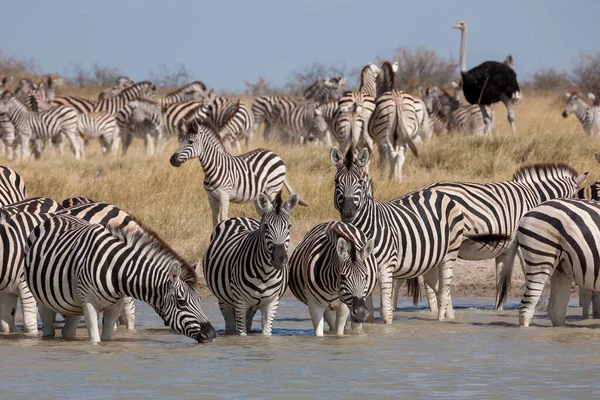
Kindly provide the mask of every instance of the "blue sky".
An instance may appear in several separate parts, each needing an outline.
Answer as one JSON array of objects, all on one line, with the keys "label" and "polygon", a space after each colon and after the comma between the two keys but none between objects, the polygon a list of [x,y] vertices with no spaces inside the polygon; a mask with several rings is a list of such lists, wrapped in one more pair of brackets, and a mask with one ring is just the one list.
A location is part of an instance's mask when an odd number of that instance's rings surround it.
[{"label": "blue sky", "polygon": [[241,90],[244,80],[255,81],[260,75],[277,85],[283,84],[290,73],[312,63],[337,64],[343,63],[350,67],[363,65],[379,56],[389,56],[398,45],[413,48],[424,46],[444,56],[452,54],[458,60],[460,33],[450,27],[463,18],[468,24],[467,68],[488,60],[502,61],[507,53],[513,53],[519,79],[524,80],[540,67],[570,68],[581,52],[598,49],[595,23],[600,13],[600,1],[554,0],[451,1],[445,0],[405,1],[305,0],[203,1],[115,0],[89,1],[3,0],[3,22],[0,26],[1,50],[9,55],[36,59],[45,72],[67,74],[77,62],[87,67],[95,63],[119,67],[123,73],[137,80],[148,77],[148,71],[161,63],[174,67],[184,62],[194,78],[220,90]]}]

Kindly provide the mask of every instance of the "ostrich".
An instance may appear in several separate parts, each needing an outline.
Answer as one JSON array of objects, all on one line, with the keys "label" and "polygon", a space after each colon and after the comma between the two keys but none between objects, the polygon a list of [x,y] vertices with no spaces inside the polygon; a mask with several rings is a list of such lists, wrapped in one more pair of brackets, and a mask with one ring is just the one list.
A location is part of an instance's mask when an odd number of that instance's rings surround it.
[{"label": "ostrich", "polygon": [[486,127],[486,135],[491,129],[491,118],[487,112],[485,106],[498,102],[502,102],[506,106],[508,113],[508,118],[513,134],[515,133],[514,112],[510,105],[515,105],[519,103],[521,99],[521,94],[514,70],[506,64],[494,61],[487,61],[468,71],[466,69],[466,39],[467,29],[465,21],[461,21],[452,28],[461,30],[460,65],[463,84],[463,90],[465,97],[469,103],[479,105],[481,109]]}]

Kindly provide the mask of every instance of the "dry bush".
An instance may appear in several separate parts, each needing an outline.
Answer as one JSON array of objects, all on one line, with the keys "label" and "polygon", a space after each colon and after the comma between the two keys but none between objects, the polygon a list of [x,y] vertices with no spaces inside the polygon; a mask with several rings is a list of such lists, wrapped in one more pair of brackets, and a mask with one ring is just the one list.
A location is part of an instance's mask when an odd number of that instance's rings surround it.
[{"label": "dry bush", "polygon": [[523,87],[526,88],[537,91],[568,90],[574,85],[567,72],[557,70],[552,67],[550,68],[543,68],[538,70],[533,74],[531,79],[523,83]]},{"label": "dry bush", "polygon": [[572,72],[572,80],[577,87],[587,92],[600,93],[600,49],[599,51],[588,53],[582,53],[575,65]]},{"label": "dry bush", "polygon": [[254,96],[254,97],[258,96],[276,94],[280,91],[273,87],[272,83],[266,81],[264,77],[260,77],[255,83],[249,82],[244,80],[243,82],[245,86],[244,96]]},{"label": "dry bush", "polygon": [[326,65],[322,63],[314,63],[305,67],[301,70],[292,72],[287,79],[287,83],[283,88],[284,93],[294,96],[302,96],[305,89],[315,82],[320,77],[325,79],[332,77],[348,77],[351,75],[348,68],[344,64],[334,65]]},{"label": "dry bush", "polygon": [[114,86],[116,79],[123,74],[118,67],[103,65],[96,63],[87,69],[80,64],[75,64],[69,73],[67,79],[69,85],[77,86],[80,88],[106,88]]},{"label": "dry bush", "polygon": [[26,74],[28,75],[37,73],[40,69],[37,61],[33,58],[26,59],[8,55],[0,50],[0,75],[22,76]]},{"label": "dry bush", "polygon": [[395,83],[396,88],[411,92],[415,92],[419,86],[431,86],[435,85],[444,87],[457,78],[456,73],[458,64],[451,55],[449,58],[443,58],[434,51],[422,47],[412,50],[402,47],[397,47],[390,58],[378,57],[377,61],[380,65],[383,61],[398,61],[399,65]]},{"label": "dry bush", "polygon": [[160,64],[155,69],[148,71],[149,78],[159,89],[176,88],[192,81],[190,73],[189,73],[185,64],[181,64],[172,69],[168,66],[164,64]]}]

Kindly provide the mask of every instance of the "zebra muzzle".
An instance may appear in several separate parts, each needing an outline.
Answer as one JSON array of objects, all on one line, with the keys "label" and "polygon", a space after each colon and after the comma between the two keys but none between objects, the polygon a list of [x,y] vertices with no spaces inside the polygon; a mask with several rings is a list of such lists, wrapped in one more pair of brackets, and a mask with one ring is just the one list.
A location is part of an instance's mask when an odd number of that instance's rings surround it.
[{"label": "zebra muzzle", "polygon": [[204,343],[211,342],[218,337],[216,331],[212,325],[208,322],[201,324],[201,328],[199,333],[197,334],[196,339],[199,343]]},{"label": "zebra muzzle", "polygon": [[283,269],[287,267],[288,259],[287,252],[284,244],[275,244],[273,250],[272,259],[273,263],[273,267],[278,270]]},{"label": "zebra muzzle", "polygon": [[361,323],[365,322],[369,314],[366,304],[366,302],[364,298],[353,297],[353,305],[351,309],[351,320],[356,323]]},{"label": "zebra muzzle", "polygon": [[184,162],[179,159],[179,156],[176,152],[170,159],[171,166],[178,167]]},{"label": "zebra muzzle", "polygon": [[342,221],[347,223],[352,222],[352,221],[356,215],[357,210],[354,201],[353,197],[344,197],[344,200],[342,205],[341,214],[340,212]]}]

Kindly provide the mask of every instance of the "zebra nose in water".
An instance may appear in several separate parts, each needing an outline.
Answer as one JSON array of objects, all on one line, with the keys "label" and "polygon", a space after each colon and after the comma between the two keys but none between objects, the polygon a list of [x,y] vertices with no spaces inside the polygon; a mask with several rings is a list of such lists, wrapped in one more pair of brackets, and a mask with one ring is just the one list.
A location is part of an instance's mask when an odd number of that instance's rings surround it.
[{"label": "zebra nose in water", "polygon": [[366,319],[368,315],[368,310],[366,306],[366,302],[364,298],[360,299],[354,296],[353,301],[353,306],[351,312],[351,318],[353,322],[358,323],[363,323]]},{"label": "zebra nose in water", "polygon": [[201,324],[201,329],[196,338],[199,343],[203,343],[212,342],[217,336],[216,329],[215,331],[214,327],[208,322]]},{"label": "zebra nose in water", "polygon": [[273,250],[273,268],[280,270],[287,266],[288,258],[286,250],[284,244],[275,244]]},{"label": "zebra nose in water", "polygon": [[178,167],[182,164],[181,163],[178,159],[178,155],[176,152],[175,155],[174,153],[170,159],[171,166]]}]

